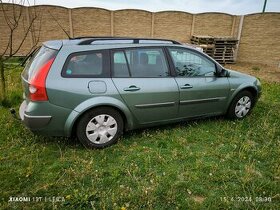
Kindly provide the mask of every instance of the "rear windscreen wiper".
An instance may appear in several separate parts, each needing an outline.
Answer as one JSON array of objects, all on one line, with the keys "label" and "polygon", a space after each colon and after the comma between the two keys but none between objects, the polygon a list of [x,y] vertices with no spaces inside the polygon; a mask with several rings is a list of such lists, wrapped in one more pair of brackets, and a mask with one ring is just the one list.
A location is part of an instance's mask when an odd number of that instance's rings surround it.
[{"label": "rear windscreen wiper", "polygon": [[32,52],[27,55],[20,65],[23,66],[24,66],[28,59],[34,55],[38,50],[38,48],[39,50],[41,46],[37,47],[36,47]]}]

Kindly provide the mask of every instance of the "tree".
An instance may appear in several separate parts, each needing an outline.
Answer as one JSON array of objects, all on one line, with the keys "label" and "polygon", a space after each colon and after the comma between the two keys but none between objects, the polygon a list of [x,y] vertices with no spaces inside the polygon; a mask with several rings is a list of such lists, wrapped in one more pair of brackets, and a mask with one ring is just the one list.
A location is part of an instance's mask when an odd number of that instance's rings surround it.
[{"label": "tree", "polygon": [[[6,100],[6,91],[5,68],[5,62],[7,62],[20,51],[28,36],[31,37],[32,41],[28,54],[34,50],[37,45],[39,41],[40,34],[41,28],[41,16],[37,15],[36,8],[32,8],[31,13],[27,12],[28,8],[20,5],[28,4],[30,7],[29,1],[21,0],[9,0],[8,4],[4,3],[0,0],[0,11],[3,20],[0,20],[7,25],[7,31],[5,35],[7,38],[6,43],[2,46],[2,50],[0,52],[0,84],[1,82],[0,89],[0,101]],[[16,36],[19,30],[23,30],[20,35],[21,36]],[[39,23],[37,27],[37,30],[35,30],[35,22]],[[0,37],[2,39],[4,37]]]}]

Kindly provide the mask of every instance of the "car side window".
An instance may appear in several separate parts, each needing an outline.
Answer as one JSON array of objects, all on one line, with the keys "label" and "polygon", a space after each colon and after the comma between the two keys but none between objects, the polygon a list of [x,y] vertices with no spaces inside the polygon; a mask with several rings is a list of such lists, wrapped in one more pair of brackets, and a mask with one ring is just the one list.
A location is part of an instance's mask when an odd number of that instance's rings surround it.
[{"label": "car side window", "polygon": [[170,48],[168,49],[169,51],[171,56],[178,76],[185,77],[213,76],[216,70],[216,66],[215,63],[209,60],[202,55],[201,56],[198,52],[194,52],[192,51],[187,49],[175,48]]},{"label": "car side window", "polygon": [[138,49],[132,48],[134,49],[129,49],[121,51],[113,52],[113,70],[114,68],[113,75],[115,77],[133,77],[138,78],[145,77],[143,78],[152,77],[165,77],[169,76],[169,71],[164,53],[162,49],[144,48],[136,48]]},{"label": "car side window", "polygon": [[128,77],[130,76],[128,67],[124,51],[118,51],[113,53],[113,69],[112,76],[115,77]]},{"label": "car side window", "polygon": [[108,77],[107,72],[105,72],[103,68],[104,58],[104,53],[102,52],[96,52],[90,51],[92,52],[80,52],[71,54],[67,59],[62,72],[62,76],[67,77]]}]

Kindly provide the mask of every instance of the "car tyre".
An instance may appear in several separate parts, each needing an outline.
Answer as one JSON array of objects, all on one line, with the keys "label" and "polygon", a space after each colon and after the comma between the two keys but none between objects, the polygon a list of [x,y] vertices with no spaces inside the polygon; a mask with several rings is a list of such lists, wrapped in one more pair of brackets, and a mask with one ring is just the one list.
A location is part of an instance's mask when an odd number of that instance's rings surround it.
[{"label": "car tyre", "polygon": [[117,142],[118,138],[122,135],[123,129],[123,121],[122,117],[119,112],[112,108],[100,107],[101,108],[96,108],[89,111],[84,114],[78,122],[77,127],[77,136],[79,140],[85,147],[90,149],[99,148],[104,148],[109,146]]},{"label": "car tyre", "polygon": [[254,103],[254,99],[252,93],[248,91],[242,91],[235,96],[231,103],[227,113],[227,117],[231,119],[242,119],[248,115],[251,111],[253,107]]}]

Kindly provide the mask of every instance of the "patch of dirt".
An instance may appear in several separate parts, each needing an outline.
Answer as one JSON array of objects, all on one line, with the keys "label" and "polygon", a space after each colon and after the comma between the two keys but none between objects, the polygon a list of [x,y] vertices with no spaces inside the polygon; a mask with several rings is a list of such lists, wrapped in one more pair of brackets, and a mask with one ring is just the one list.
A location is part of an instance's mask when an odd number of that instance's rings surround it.
[{"label": "patch of dirt", "polygon": [[196,202],[201,204],[201,202],[202,204],[205,199],[204,197],[200,196],[192,196],[192,199]]},{"label": "patch of dirt", "polygon": [[234,64],[229,64],[223,65],[228,69],[230,69],[245,73],[256,77],[268,82],[279,82],[280,84],[280,67],[275,67],[262,64],[243,63],[239,63],[241,62]]}]

